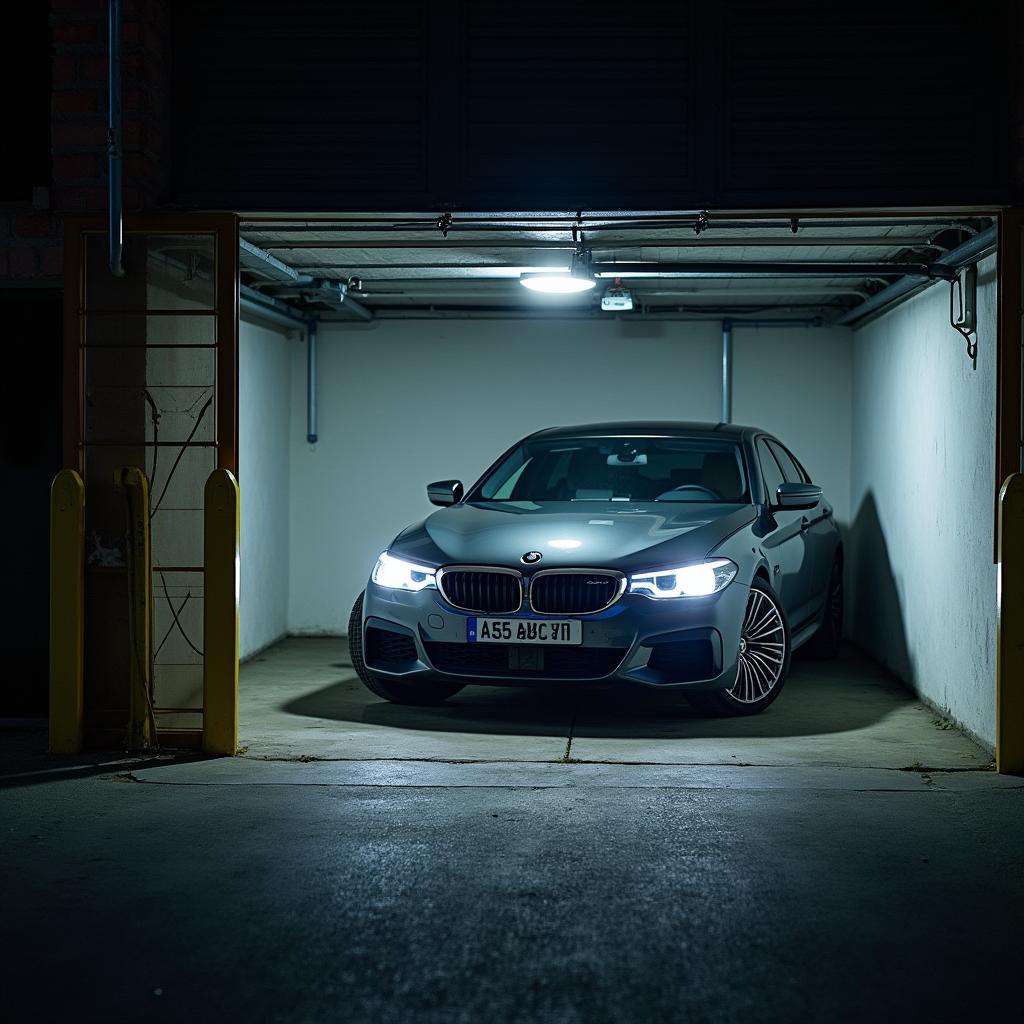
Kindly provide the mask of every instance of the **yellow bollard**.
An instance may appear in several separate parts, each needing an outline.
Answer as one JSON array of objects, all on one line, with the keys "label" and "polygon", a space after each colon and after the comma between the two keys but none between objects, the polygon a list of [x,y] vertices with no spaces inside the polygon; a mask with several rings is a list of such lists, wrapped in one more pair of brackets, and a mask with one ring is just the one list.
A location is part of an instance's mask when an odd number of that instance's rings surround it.
[{"label": "yellow bollard", "polygon": [[997,771],[1006,774],[1024,774],[1024,474],[1012,474],[1005,481],[1000,491],[998,525],[998,587],[996,741]]},{"label": "yellow bollard", "polygon": [[50,551],[50,583],[49,750],[53,753],[73,753],[81,750],[83,739],[84,510],[85,493],[83,480],[75,470],[64,469],[57,474],[51,486]]},{"label": "yellow bollard", "polygon": [[153,619],[151,538],[149,481],[144,471],[136,467],[125,467],[116,472],[114,478],[115,487],[124,492],[126,504],[126,545],[129,591],[129,641],[131,656],[127,749],[133,751],[151,749],[157,742],[155,717],[153,709],[152,628]]},{"label": "yellow bollard", "polygon": [[207,479],[204,494],[204,617],[203,748],[208,753],[235,755],[238,744],[238,657],[239,533],[239,490],[236,478],[227,469],[216,469]]}]

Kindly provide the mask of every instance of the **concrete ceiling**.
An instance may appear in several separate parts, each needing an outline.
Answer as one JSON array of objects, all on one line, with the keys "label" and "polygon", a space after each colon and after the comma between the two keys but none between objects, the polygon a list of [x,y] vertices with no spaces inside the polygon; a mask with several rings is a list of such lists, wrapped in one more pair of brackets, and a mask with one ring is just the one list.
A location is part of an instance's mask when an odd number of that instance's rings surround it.
[{"label": "concrete ceiling", "polygon": [[[879,272],[877,264],[931,263],[992,225],[987,216],[894,214],[857,217],[823,214],[800,216],[709,215],[705,225],[695,214],[589,214],[582,216],[499,214],[456,214],[450,223],[440,223],[437,214],[361,215],[346,217],[268,217],[243,221],[242,279],[244,284],[298,307],[350,316],[324,292],[301,287],[310,280],[330,282],[377,316],[443,316],[616,315],[600,312],[600,298],[611,279],[599,280],[596,288],[577,296],[539,296],[519,286],[520,273],[569,266],[579,238],[597,265],[634,264],[620,279],[634,296],[634,310],[621,316],[668,315],[803,316],[835,320],[899,278],[897,267],[892,274]],[[794,272],[785,265],[795,263],[876,264],[871,273],[845,272],[834,276]],[[729,264],[727,276],[706,276],[707,265]],[[698,262],[705,268],[700,274],[681,273],[678,265]],[[770,264],[748,277],[735,264]],[[663,273],[666,264],[676,264],[672,273]]]}]

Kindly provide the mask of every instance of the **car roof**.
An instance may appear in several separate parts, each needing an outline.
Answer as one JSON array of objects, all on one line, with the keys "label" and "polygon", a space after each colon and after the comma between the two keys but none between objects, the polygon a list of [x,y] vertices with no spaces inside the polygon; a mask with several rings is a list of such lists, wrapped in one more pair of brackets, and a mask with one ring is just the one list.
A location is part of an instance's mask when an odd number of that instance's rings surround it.
[{"label": "car roof", "polygon": [[583,437],[618,437],[622,436],[645,437],[667,437],[711,433],[736,440],[748,439],[766,432],[758,428],[734,424],[693,421],[619,421],[610,422],[560,426],[543,429],[532,434],[531,438]]}]

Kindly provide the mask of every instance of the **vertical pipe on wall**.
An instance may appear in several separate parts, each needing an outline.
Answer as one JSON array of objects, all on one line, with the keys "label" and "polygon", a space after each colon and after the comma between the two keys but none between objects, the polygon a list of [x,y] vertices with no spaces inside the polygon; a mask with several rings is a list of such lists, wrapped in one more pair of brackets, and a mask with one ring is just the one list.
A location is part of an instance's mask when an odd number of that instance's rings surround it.
[{"label": "vertical pipe on wall", "polygon": [[730,423],[732,416],[732,320],[722,320],[722,366],[721,423]]},{"label": "vertical pipe on wall", "polygon": [[307,441],[312,445],[318,440],[317,429],[316,385],[317,381],[317,323],[314,319],[307,322]]},{"label": "vertical pipe on wall", "polygon": [[122,161],[121,60],[121,0],[109,0],[108,9],[109,56],[108,63],[108,116],[107,139],[108,169],[108,252],[110,273],[116,277],[123,277],[125,273],[123,262],[123,206]]}]

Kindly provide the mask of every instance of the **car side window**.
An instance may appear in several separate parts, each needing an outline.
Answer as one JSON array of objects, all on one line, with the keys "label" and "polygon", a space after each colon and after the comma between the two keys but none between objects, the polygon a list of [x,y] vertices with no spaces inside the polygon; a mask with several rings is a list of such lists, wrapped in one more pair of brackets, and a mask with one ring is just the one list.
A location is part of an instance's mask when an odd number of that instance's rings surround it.
[{"label": "car side window", "polygon": [[784,447],[774,441],[767,441],[768,445],[782,470],[786,482],[794,482],[799,483],[808,482],[796,461]]},{"label": "car side window", "polygon": [[757,443],[758,458],[767,502],[775,505],[777,488],[784,482],[782,473],[779,466],[767,445],[765,439],[761,438]]}]

